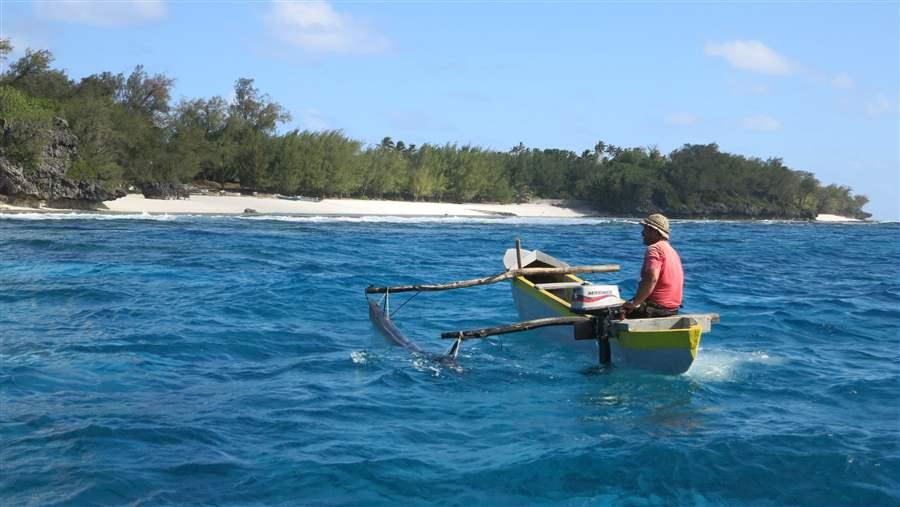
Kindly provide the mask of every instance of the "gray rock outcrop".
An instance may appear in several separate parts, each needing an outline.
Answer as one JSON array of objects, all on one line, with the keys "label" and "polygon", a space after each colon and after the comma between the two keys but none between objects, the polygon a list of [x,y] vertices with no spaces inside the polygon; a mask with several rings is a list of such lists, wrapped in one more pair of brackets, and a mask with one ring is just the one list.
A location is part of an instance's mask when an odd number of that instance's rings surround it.
[{"label": "gray rock outcrop", "polygon": [[[49,141],[44,148],[39,161],[34,167],[27,168],[9,159],[0,147],[0,199],[4,198],[9,204],[34,207],[44,206],[57,208],[94,209],[103,208],[102,202],[125,196],[126,192],[122,188],[111,192],[96,184],[73,179],[65,176],[77,157],[77,139],[69,130],[66,121],[57,117],[49,136]],[[0,136],[8,136],[11,127],[0,124]]]},{"label": "gray rock outcrop", "polygon": [[141,191],[144,197],[150,199],[188,199],[190,196],[189,192],[185,186],[177,183],[149,182],[141,185]]}]

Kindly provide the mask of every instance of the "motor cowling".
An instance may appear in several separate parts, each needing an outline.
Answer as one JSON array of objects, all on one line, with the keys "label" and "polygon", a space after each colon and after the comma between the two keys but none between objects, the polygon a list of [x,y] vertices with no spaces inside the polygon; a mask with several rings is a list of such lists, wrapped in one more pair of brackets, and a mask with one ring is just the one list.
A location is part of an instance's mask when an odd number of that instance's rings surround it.
[{"label": "motor cowling", "polygon": [[618,286],[614,285],[601,285],[585,284],[574,288],[572,297],[571,306],[573,311],[581,313],[599,309],[603,309],[612,306],[620,305],[622,302],[619,291]]}]

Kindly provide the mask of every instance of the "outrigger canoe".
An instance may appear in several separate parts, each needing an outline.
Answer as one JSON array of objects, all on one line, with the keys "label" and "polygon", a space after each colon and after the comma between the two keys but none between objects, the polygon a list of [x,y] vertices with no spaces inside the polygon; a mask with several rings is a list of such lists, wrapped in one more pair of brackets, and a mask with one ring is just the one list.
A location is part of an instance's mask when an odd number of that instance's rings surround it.
[{"label": "outrigger canoe", "polygon": [[[607,331],[612,362],[665,373],[678,374],[688,371],[697,356],[702,334],[710,331],[712,323],[718,322],[718,314],[690,314],[648,319],[624,319],[617,314],[624,301],[618,298],[618,290],[602,299],[615,298],[585,310],[573,310],[573,303],[590,283],[571,273],[563,274],[532,275],[516,276],[511,282],[513,298],[521,319],[528,320],[556,317],[573,317],[587,314],[608,320]],[[565,268],[567,264],[543,252],[509,249],[503,257],[507,271],[517,270],[520,256],[522,268]],[[575,344],[579,348],[596,356],[602,354],[603,340],[573,340],[571,331],[562,327],[548,327],[536,331],[542,336],[561,345]]]},{"label": "outrigger canoe", "polygon": [[413,285],[389,287],[368,286],[365,294],[385,294],[381,304],[369,299],[369,314],[374,326],[393,343],[419,353],[423,351],[403,335],[393,323],[388,309],[391,293],[437,291],[477,286],[510,280],[515,305],[523,321],[498,327],[441,333],[442,338],[456,340],[447,353],[436,357],[442,360],[455,360],[461,341],[508,333],[536,330],[535,335],[559,345],[578,348],[591,354],[605,364],[613,362],[663,373],[678,374],[688,371],[697,356],[702,334],[711,330],[712,323],[719,322],[718,314],[690,314],[648,319],[625,319],[621,312],[622,302],[615,285],[595,285],[576,276],[581,273],[613,272],[619,269],[618,265],[571,266],[543,252],[522,250],[517,239],[516,248],[508,250],[504,256],[505,272],[483,278],[436,285]]}]

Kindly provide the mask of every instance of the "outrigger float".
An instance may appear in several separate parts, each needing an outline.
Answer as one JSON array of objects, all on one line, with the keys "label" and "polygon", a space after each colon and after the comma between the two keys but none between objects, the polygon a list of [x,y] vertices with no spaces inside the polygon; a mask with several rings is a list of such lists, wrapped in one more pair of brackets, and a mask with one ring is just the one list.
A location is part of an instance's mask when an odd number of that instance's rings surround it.
[{"label": "outrigger float", "polygon": [[[616,363],[668,374],[680,374],[688,371],[697,355],[702,334],[710,331],[713,323],[719,322],[718,314],[688,314],[646,319],[625,319],[622,307],[623,303],[616,285],[595,285],[576,276],[582,273],[605,273],[619,271],[619,265],[572,266],[540,251],[522,250],[517,239],[516,248],[507,250],[503,259],[506,271],[489,277],[436,285],[413,285],[390,287],[369,286],[366,290],[370,317],[375,327],[393,343],[419,353],[425,352],[404,336],[391,320],[390,295],[394,293],[438,291],[477,286],[511,280],[513,298],[519,314],[523,321],[498,327],[441,333],[441,338],[455,340],[446,355],[434,357],[440,360],[455,360],[462,341],[537,329],[536,335],[555,344],[572,345],[599,358],[600,364]],[[381,304],[370,298],[368,294],[384,294]]]}]

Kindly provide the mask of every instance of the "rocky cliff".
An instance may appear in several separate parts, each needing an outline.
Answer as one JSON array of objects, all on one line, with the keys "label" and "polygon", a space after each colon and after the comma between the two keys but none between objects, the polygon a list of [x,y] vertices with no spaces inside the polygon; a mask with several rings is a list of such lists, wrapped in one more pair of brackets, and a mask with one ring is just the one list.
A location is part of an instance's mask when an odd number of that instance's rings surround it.
[{"label": "rocky cliff", "polygon": [[[45,206],[55,208],[97,209],[102,208],[102,202],[115,199],[127,194],[122,188],[111,192],[96,184],[72,179],[65,175],[77,158],[77,139],[69,130],[68,125],[63,119],[57,118],[52,129],[49,133],[48,142],[34,167],[26,167],[9,159],[0,146],[0,200],[4,200],[13,205],[36,207]],[[0,125],[0,136],[9,137],[11,127]]]}]

